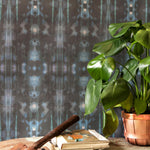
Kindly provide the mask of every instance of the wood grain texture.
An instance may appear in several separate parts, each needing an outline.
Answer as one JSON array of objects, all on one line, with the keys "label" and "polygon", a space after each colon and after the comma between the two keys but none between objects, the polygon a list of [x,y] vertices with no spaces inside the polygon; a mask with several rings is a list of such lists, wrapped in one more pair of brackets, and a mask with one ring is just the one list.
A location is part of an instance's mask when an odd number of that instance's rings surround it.
[{"label": "wood grain texture", "polygon": [[[43,137],[33,137],[31,138],[22,138],[14,139],[3,141],[0,142],[0,150],[9,150],[10,149],[15,145],[19,143],[23,143],[27,145],[28,146],[30,146],[35,142],[41,138]],[[49,147],[49,149],[52,147],[50,143],[49,142],[44,145],[43,146],[43,147],[47,146],[45,147]]]},{"label": "wood grain texture", "polygon": [[[132,145],[127,142],[126,142],[124,138],[109,138],[110,142],[110,147],[105,149],[106,150],[150,150],[150,146],[138,146]],[[34,142],[40,139],[42,137],[36,137],[32,138],[25,138],[13,139],[5,141],[0,142],[0,150],[8,150],[14,146],[16,144],[20,142],[22,142],[26,144],[28,145],[26,146],[29,146],[33,144],[33,142]],[[53,147],[52,146],[49,142],[45,145],[43,146],[46,146],[50,149],[48,150],[53,150]]]},{"label": "wood grain texture", "polygon": [[105,150],[150,150],[150,146],[138,146],[130,144],[123,138],[109,138],[110,142],[110,147],[107,149]]}]

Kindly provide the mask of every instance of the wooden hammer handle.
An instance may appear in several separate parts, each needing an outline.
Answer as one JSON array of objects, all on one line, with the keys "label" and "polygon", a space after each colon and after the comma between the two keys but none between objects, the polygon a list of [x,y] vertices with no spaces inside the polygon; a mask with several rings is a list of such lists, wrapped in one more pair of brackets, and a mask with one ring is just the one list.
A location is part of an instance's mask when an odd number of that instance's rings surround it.
[{"label": "wooden hammer handle", "polygon": [[54,137],[59,135],[66,129],[75,123],[79,120],[79,116],[75,115],[71,116],[68,120],[65,121],[61,124],[48,133],[42,138],[33,144],[31,147],[36,150],[37,149],[41,147],[50,140]]}]

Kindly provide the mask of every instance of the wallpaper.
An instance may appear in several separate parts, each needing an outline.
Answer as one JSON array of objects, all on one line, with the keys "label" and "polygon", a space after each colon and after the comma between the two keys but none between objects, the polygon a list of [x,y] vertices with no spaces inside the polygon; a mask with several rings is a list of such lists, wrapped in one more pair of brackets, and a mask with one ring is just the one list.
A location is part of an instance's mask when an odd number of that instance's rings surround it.
[{"label": "wallpaper", "polygon": [[[76,114],[80,116],[80,121],[73,126],[72,129],[94,129],[101,133],[102,133],[102,113],[99,105],[93,114],[84,117],[84,104],[85,88],[90,77],[86,70],[87,62],[96,55],[92,52],[92,48],[95,43],[111,38],[110,37],[107,30],[109,24],[111,23],[141,19],[145,22],[150,21],[150,0],[64,0],[0,0],[0,140],[4,140],[12,138],[35,136],[40,136],[45,134],[60,124],[73,114]],[[113,136],[123,136],[123,128],[121,118],[119,127]],[[123,53],[118,57],[122,62],[125,57]],[[119,116],[120,114],[120,110],[116,110]]]}]

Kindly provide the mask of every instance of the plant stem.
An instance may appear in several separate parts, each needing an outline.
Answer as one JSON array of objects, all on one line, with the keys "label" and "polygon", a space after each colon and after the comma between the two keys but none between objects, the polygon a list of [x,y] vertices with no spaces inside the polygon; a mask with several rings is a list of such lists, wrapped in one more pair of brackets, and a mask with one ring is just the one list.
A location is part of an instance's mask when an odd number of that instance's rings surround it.
[{"label": "plant stem", "polygon": [[[128,51],[129,55],[131,55],[133,57],[139,62],[142,60],[131,51],[132,47],[137,43],[136,41],[134,42],[130,45],[130,47],[126,45],[126,47]],[[135,85],[136,91],[136,95],[138,99],[140,96],[139,91],[136,80],[135,79],[131,72],[125,67],[125,68],[130,74],[133,78],[133,80]],[[142,91],[141,94],[143,94]]]},{"label": "plant stem", "polygon": [[143,88],[144,90],[143,86],[144,82],[143,81],[143,76],[141,76],[141,82],[140,87],[141,87],[140,91],[141,93],[140,94],[142,98],[143,96]]},{"label": "plant stem", "polygon": [[129,55],[131,55],[138,61],[140,61],[140,58],[138,57],[133,53],[132,52],[131,50],[135,43],[136,43],[138,42],[134,42],[134,44],[133,42],[129,48],[126,44],[126,47],[128,51]]},{"label": "plant stem", "polygon": [[[144,84],[143,97],[144,100],[146,100],[147,95],[148,83],[143,77],[144,82],[143,80]],[[146,76],[149,72],[149,67],[147,67],[145,73]],[[149,49],[146,49],[146,55],[148,58],[149,54]]]},{"label": "plant stem", "polygon": [[139,92],[138,88],[137,83],[133,75],[126,66],[122,65],[120,62],[116,61],[114,61],[125,68],[132,77],[135,85],[137,98],[139,98]]}]

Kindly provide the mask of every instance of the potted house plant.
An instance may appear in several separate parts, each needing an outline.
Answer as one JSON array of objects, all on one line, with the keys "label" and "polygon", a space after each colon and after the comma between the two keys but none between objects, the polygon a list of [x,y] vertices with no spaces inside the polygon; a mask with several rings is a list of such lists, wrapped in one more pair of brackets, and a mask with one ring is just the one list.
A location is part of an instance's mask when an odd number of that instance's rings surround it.
[{"label": "potted house plant", "polygon": [[[150,23],[142,24],[141,20],[133,22],[118,23],[110,24],[108,30],[112,37],[111,39],[95,44],[93,50],[97,55],[94,59],[90,60],[87,66],[87,69],[92,78],[89,81],[87,85],[85,97],[85,115],[91,114],[95,109],[99,102],[103,107],[103,134],[107,137],[111,135],[117,128],[119,123],[118,118],[114,110],[115,107],[120,107],[123,109],[122,114],[124,126],[124,134],[126,139],[131,143],[141,145],[150,145],[150,134],[146,135],[150,130],[150,65]],[[116,55],[122,51],[124,51],[126,55],[126,62],[122,63],[118,61]],[[142,131],[140,128],[142,125]],[[140,123],[142,119],[142,124]]]}]

